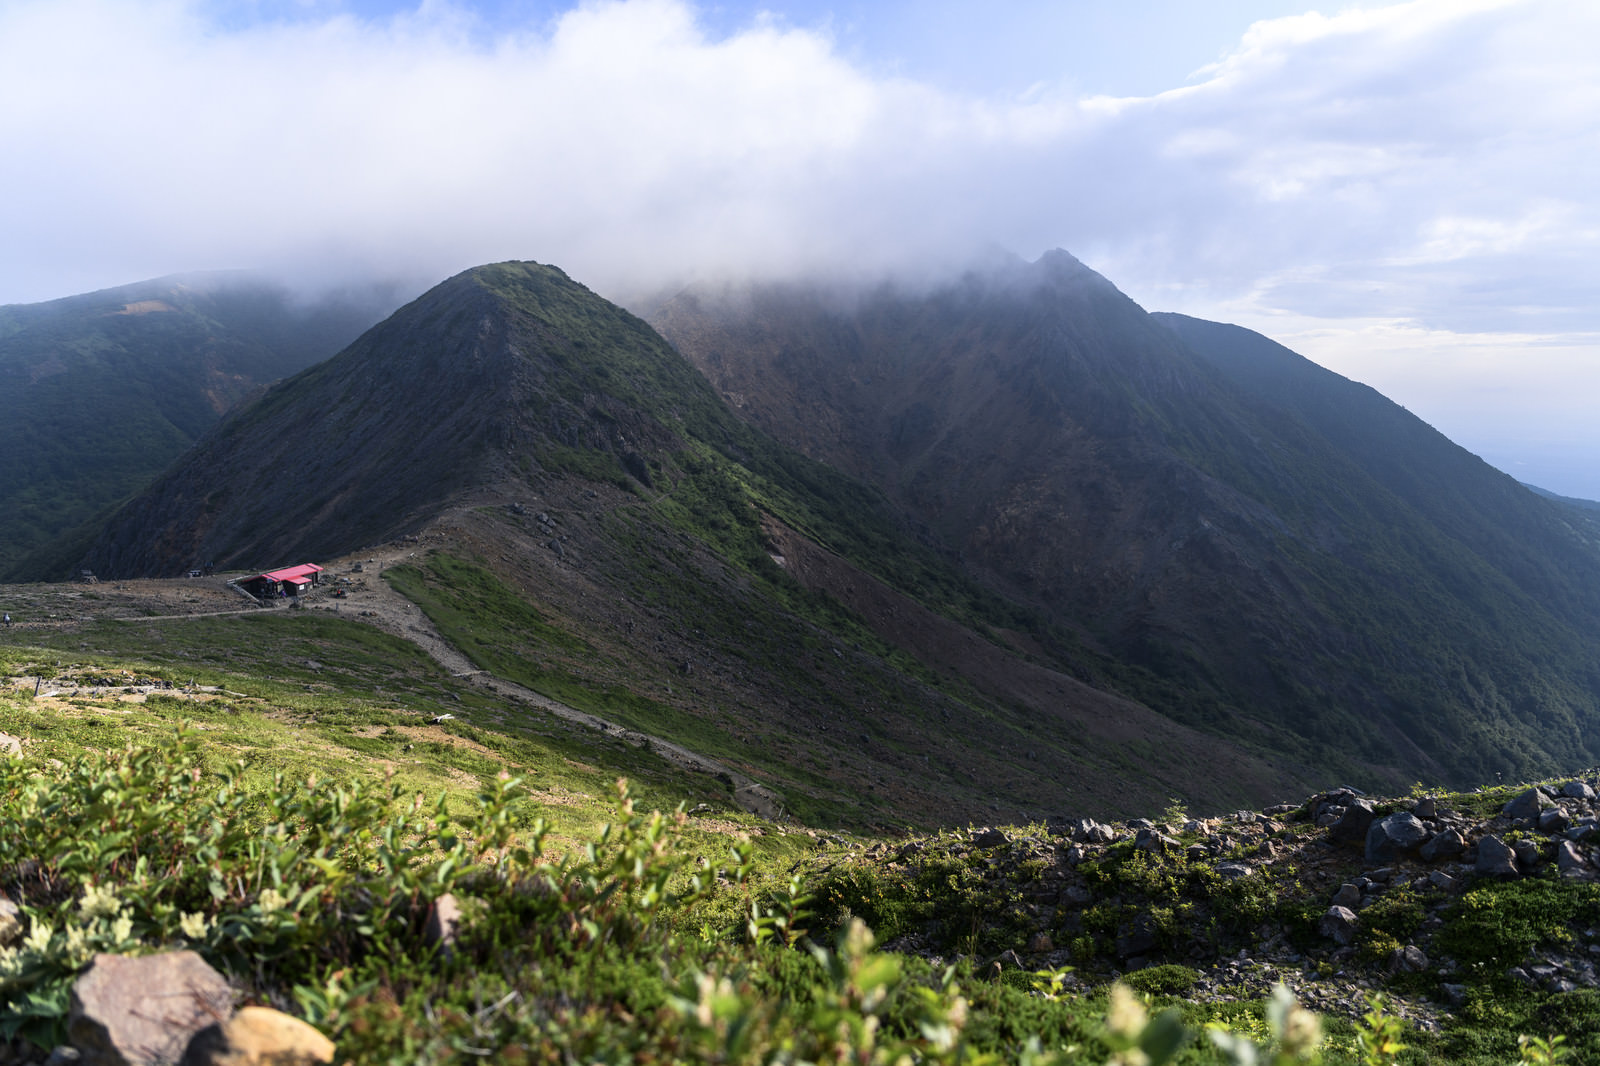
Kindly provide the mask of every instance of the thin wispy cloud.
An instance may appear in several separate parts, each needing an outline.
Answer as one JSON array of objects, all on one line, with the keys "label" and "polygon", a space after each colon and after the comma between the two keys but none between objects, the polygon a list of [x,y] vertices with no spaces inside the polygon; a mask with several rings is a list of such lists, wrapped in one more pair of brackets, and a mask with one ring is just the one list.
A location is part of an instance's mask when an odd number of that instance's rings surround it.
[{"label": "thin wispy cloud", "polygon": [[[1068,75],[1008,99],[875,72],[839,47],[825,22],[761,18],[713,31],[696,6],[677,0],[586,3],[553,17],[489,28],[467,7],[434,3],[366,19],[306,4],[277,22],[194,1],[0,0],[0,233],[0,302],[35,300],[177,270],[249,266],[322,282],[365,273],[405,274],[423,283],[480,262],[511,257],[551,261],[610,295],[697,277],[900,271],[927,277],[995,244],[1030,257],[1057,245],[1073,251],[1148,306],[1246,322],[1385,387],[1375,338],[1420,335],[1481,351],[1487,337],[1563,348],[1569,373],[1594,357],[1600,271],[1600,63],[1600,6],[1585,0],[1434,0],[1283,18],[1242,27],[1233,53],[1162,94],[1119,99],[1073,95]],[[1416,354],[1403,344],[1390,350],[1396,365]],[[1448,411],[1449,383],[1433,392]]]}]

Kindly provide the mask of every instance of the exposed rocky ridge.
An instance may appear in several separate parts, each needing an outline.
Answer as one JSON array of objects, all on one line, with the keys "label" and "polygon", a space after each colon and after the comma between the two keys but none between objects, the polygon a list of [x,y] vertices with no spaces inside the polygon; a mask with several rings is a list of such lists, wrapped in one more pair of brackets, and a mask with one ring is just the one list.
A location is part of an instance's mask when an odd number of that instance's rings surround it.
[{"label": "exposed rocky ridge", "polygon": [[[1298,754],[1366,781],[1428,779],[1459,783],[1592,761],[1600,703],[1600,610],[1592,592],[1558,588],[1565,581],[1600,588],[1600,556],[1584,531],[1561,527],[1556,511],[1361,386],[1324,402],[1324,421],[1250,387],[1064,252],[922,294],[885,289],[844,295],[795,286],[683,292],[648,316],[754,425],[877,486],[973,574],[1079,632],[1106,656],[1091,672],[1184,723],[1238,737],[1267,722],[1294,731]],[[1367,424],[1410,423],[1376,443],[1362,437]],[[1324,424],[1342,418],[1351,424],[1341,435]],[[1419,448],[1421,474],[1404,472]]]},{"label": "exposed rocky ridge", "polygon": [[[1081,818],[1024,827],[984,827],[875,845],[818,860],[811,868],[825,886],[820,898],[843,907],[872,907],[857,895],[860,870],[874,871],[876,890],[916,899],[922,886],[968,879],[959,896],[946,895],[887,943],[889,948],[945,960],[983,945],[986,967],[1032,971],[1070,967],[1069,987],[1162,966],[1154,988],[1200,1000],[1259,1000],[1281,981],[1314,1010],[1358,1016],[1372,991],[1386,991],[1413,1025],[1435,1030],[1473,996],[1509,982],[1542,998],[1600,988],[1600,914],[1591,901],[1570,924],[1497,970],[1455,955],[1478,946],[1460,931],[1465,916],[1490,909],[1482,890],[1510,882],[1591,887],[1600,881],[1600,777],[1591,772],[1530,787],[1393,799],[1369,798],[1347,787],[1325,791],[1303,801],[1216,818],[1103,823]],[[1000,933],[980,941],[978,929],[992,924]]]}]

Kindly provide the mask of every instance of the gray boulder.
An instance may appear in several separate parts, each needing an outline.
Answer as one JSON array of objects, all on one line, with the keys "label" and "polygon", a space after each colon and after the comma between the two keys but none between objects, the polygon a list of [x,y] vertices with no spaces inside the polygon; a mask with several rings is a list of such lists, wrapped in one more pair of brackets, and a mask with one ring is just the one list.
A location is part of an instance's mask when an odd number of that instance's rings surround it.
[{"label": "gray boulder", "polygon": [[1392,952],[1388,960],[1391,973],[1420,973],[1426,971],[1428,967],[1428,960],[1426,954],[1418,947],[1414,945],[1409,945]]},{"label": "gray boulder", "polygon": [[1541,812],[1537,822],[1540,833],[1553,834],[1564,832],[1570,824],[1570,820],[1564,811],[1558,807],[1551,807]]},{"label": "gray boulder", "polygon": [[1003,846],[1009,843],[1007,835],[1001,830],[997,828],[988,828],[976,833],[972,838],[972,843],[975,847],[988,848]]},{"label": "gray boulder", "polygon": [[1542,857],[1539,846],[1530,840],[1523,839],[1517,841],[1511,846],[1521,869],[1530,870],[1539,863]]},{"label": "gray boulder", "polygon": [[1346,807],[1339,819],[1329,830],[1329,842],[1336,844],[1364,844],[1368,832],[1376,816],[1372,806],[1364,800],[1356,800]]},{"label": "gray boulder", "polygon": [[69,1040],[81,1053],[83,1066],[156,1066],[177,1061],[196,1032],[232,1015],[233,994],[226,980],[191,950],[134,958],[99,953],[73,985],[67,1027]]},{"label": "gray boulder", "polygon": [[1534,787],[1525,791],[1503,806],[1502,814],[1516,822],[1535,822],[1540,814],[1551,802],[1541,789]]},{"label": "gray boulder", "polygon": [[1466,841],[1458,830],[1452,828],[1437,834],[1431,838],[1420,848],[1419,855],[1424,861],[1433,862],[1460,855],[1465,849]]},{"label": "gray boulder", "polygon": [[1345,907],[1353,910],[1359,906],[1362,898],[1362,892],[1358,885],[1351,883],[1344,883],[1336,893],[1332,901],[1333,906]]},{"label": "gray boulder", "polygon": [[1156,854],[1165,854],[1174,853],[1182,849],[1181,843],[1175,839],[1160,832],[1153,828],[1142,828],[1137,831],[1134,843],[1135,848]]},{"label": "gray boulder", "polygon": [[1318,928],[1319,934],[1332,939],[1342,946],[1347,946],[1354,942],[1358,926],[1358,919],[1354,912],[1343,906],[1331,906],[1319,921]]},{"label": "gray boulder", "polygon": [[1408,812],[1388,815],[1371,823],[1366,839],[1366,862],[1392,862],[1421,847],[1430,837],[1429,830],[1416,816]]},{"label": "gray boulder", "polygon": [[1562,796],[1575,799],[1593,800],[1597,797],[1594,789],[1586,783],[1580,780],[1574,780],[1565,784],[1561,791]]},{"label": "gray boulder", "polygon": [[1556,847],[1556,859],[1558,870],[1563,877],[1574,878],[1585,876],[1589,870],[1589,865],[1579,848],[1571,840],[1561,840]]},{"label": "gray boulder", "polygon": [[1520,876],[1513,850],[1497,837],[1489,834],[1479,841],[1477,848],[1477,856],[1474,871],[1482,875],[1503,879],[1513,879]]}]

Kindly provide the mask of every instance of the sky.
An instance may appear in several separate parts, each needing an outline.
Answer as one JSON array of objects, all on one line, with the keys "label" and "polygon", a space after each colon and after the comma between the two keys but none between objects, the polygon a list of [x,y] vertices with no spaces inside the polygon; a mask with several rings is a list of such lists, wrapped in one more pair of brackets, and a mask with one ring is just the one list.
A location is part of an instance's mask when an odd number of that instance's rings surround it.
[{"label": "sky", "polygon": [[932,280],[997,247],[1028,258],[1065,247],[1144,306],[1246,325],[1386,394],[1509,474],[1563,494],[1600,500],[1600,4],[1590,0],[1298,0],[773,1],[607,0],[0,0],[0,304],[33,302],[181,271],[260,269],[313,285],[385,275],[423,286],[481,262],[516,258],[551,262],[613,299],[692,280],[820,274]]}]

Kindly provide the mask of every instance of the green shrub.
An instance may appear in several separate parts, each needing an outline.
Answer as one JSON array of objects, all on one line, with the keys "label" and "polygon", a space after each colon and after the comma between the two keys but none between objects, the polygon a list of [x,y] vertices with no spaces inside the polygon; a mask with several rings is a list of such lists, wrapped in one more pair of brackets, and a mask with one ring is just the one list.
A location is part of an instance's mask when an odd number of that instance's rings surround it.
[{"label": "green shrub", "polygon": [[1124,976],[1123,982],[1135,990],[1143,993],[1174,996],[1182,996],[1196,985],[1200,978],[1199,972],[1189,967],[1175,964],[1164,964],[1132,972]]}]

